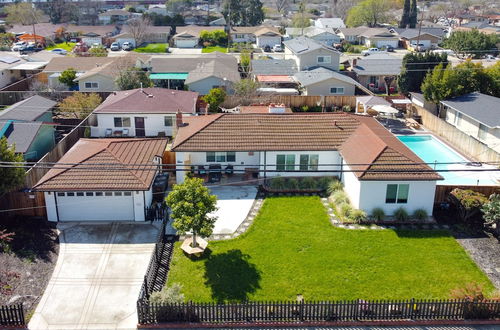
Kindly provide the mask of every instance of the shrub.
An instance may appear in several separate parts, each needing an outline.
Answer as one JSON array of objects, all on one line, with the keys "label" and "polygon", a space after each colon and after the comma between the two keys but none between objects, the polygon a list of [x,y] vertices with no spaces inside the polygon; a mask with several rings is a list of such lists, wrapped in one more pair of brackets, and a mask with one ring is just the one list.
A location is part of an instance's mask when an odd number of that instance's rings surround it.
[{"label": "shrub", "polygon": [[286,183],[284,178],[279,176],[271,179],[270,187],[275,190],[284,190],[286,186]]},{"label": "shrub", "polygon": [[297,190],[299,186],[299,181],[295,178],[290,178],[287,182],[286,187],[287,185],[287,189],[293,190]]},{"label": "shrub", "polygon": [[299,187],[302,189],[315,189],[317,186],[316,180],[310,177],[305,177],[301,179],[299,183]]},{"label": "shrub", "polygon": [[344,203],[348,204],[350,203],[348,195],[342,190],[336,190],[331,196],[332,202],[337,205],[344,204]]},{"label": "shrub", "polygon": [[[463,311],[465,319],[487,319],[495,316],[499,312],[495,312],[490,306],[486,305],[479,305],[474,303],[485,301],[487,298],[484,292],[483,286],[477,283],[473,282],[467,284],[463,287],[456,288],[450,291],[450,298],[453,299],[466,300],[470,302],[470,304],[465,304],[463,307]],[[500,297],[496,296],[492,296],[491,300],[499,301]]]},{"label": "shrub", "polygon": [[164,286],[161,291],[157,292],[153,292],[150,298],[151,303],[161,304],[165,304],[182,303],[184,300],[184,294],[181,293],[182,286],[178,283],[173,283],[170,287]]},{"label": "shrub", "polygon": [[337,191],[342,191],[343,189],[343,185],[340,181],[336,180],[335,180],[329,184],[327,190],[328,194],[330,194],[330,195],[336,192]]},{"label": "shrub", "polygon": [[471,190],[464,190],[457,188],[450,192],[449,197],[450,202],[457,208],[459,216],[462,221],[467,224],[473,224],[479,222],[481,219],[482,221],[480,208],[488,201],[485,195]]},{"label": "shrub", "polygon": [[418,209],[414,211],[413,216],[415,219],[420,220],[426,220],[428,218],[428,214],[427,214],[426,210],[422,209]]},{"label": "shrub", "polygon": [[383,209],[381,208],[374,208],[372,211],[372,216],[375,220],[379,221],[383,221],[385,218],[385,213]]},{"label": "shrub", "polygon": [[338,206],[340,213],[344,218],[349,219],[350,219],[351,215],[354,210],[352,206],[348,203],[343,203]]},{"label": "shrub", "polygon": [[362,211],[364,210],[355,209],[353,210],[352,210],[349,216],[349,220],[358,223],[366,220],[367,216],[366,212]]},{"label": "shrub", "polygon": [[318,188],[323,190],[327,190],[331,183],[332,184],[335,180],[335,179],[331,177],[320,177],[317,182]]},{"label": "shrub", "polygon": [[394,217],[399,221],[406,221],[410,218],[409,217],[408,213],[405,208],[401,207],[394,212]]}]

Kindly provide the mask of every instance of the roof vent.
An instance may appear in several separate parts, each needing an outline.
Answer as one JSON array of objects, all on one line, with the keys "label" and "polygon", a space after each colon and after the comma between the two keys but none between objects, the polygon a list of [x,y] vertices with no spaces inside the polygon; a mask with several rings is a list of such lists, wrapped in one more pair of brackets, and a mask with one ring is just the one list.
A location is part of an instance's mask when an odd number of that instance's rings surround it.
[{"label": "roof vent", "polygon": [[153,98],[153,95],[152,94],[148,94],[147,97],[149,98]]}]

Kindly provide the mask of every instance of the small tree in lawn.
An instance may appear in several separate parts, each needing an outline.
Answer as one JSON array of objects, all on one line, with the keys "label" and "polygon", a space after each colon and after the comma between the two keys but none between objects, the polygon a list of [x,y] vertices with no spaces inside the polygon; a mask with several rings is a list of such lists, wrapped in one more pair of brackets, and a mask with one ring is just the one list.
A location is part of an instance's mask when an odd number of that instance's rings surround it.
[{"label": "small tree in lawn", "polygon": [[500,194],[492,194],[489,198],[488,202],[485,203],[481,209],[485,223],[485,224],[490,225],[496,224],[496,232],[500,239]]},{"label": "small tree in lawn", "polygon": [[68,68],[62,72],[58,79],[59,81],[60,82],[66,85],[70,88],[77,86],[77,82],[73,81],[76,79],[76,70],[72,68]]},{"label": "small tree in lawn", "polygon": [[217,199],[215,195],[211,195],[209,189],[203,185],[204,180],[197,178],[187,178],[182,184],[175,185],[167,197],[166,201],[171,210],[171,215],[174,220],[173,227],[181,234],[188,232],[192,232],[192,247],[197,247],[196,235],[200,235],[204,237],[208,237],[212,234],[215,222],[217,218],[208,214],[217,210],[216,205]]}]

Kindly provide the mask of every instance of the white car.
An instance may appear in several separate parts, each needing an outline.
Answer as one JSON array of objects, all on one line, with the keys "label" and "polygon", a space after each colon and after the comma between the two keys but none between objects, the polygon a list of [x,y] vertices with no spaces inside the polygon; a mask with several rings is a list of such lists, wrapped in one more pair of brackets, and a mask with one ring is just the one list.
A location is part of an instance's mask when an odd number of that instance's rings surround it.
[{"label": "white car", "polygon": [[282,46],[278,44],[276,44],[275,46],[274,44],[273,51],[276,52],[282,52],[283,50]]},{"label": "white car", "polygon": [[60,48],[57,48],[50,50],[50,52],[61,55],[65,55],[67,54],[67,50]]},{"label": "white car", "polygon": [[22,50],[27,47],[28,44],[26,42],[22,41],[14,43],[11,49],[13,51],[18,51]]},{"label": "white car", "polygon": [[122,45],[122,49],[126,51],[129,51],[133,49],[134,48],[132,44],[133,43],[128,42],[124,42]]},{"label": "white car", "polygon": [[370,48],[366,50],[363,50],[361,53],[361,55],[367,56],[373,54],[379,53],[381,51],[377,48]]}]

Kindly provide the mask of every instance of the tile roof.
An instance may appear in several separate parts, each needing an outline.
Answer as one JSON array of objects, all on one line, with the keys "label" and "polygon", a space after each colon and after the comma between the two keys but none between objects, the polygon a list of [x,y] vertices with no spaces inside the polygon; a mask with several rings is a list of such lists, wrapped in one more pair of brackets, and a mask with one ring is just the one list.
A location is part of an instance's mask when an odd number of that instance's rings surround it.
[{"label": "tile roof", "polygon": [[258,59],[251,61],[251,70],[254,75],[292,75],[298,72],[296,62],[292,59],[266,59],[264,60]]},{"label": "tile roof", "polygon": [[[369,167],[360,168],[357,176],[362,180],[438,180],[442,178],[428,166],[419,164],[423,162],[399,140],[371,117],[361,116],[342,113],[288,114],[265,114],[221,114],[186,118],[186,126],[180,127],[172,148],[174,152],[191,151],[318,151],[339,150],[348,164],[374,164]],[[371,169],[394,171],[382,173],[371,172]],[[424,170],[429,172],[417,173],[407,171]],[[401,163],[409,163],[412,165],[401,165]]]},{"label": "tile roof", "polygon": [[0,120],[13,120],[34,121],[45,114],[53,108],[58,102],[36,95],[35,95],[26,99],[16,103],[10,106],[6,109],[0,112]]},{"label": "tile roof", "polygon": [[141,165],[152,165],[155,157],[162,156],[167,145],[168,139],[114,138],[116,139],[80,139],[56,164],[57,168],[53,168],[46,173],[32,189],[40,191],[79,191],[132,190],[148,190],[153,182],[155,172]]},{"label": "tile roof", "polygon": [[[7,120],[0,119],[0,131],[2,128],[6,128],[5,134],[3,134],[7,139],[9,145],[15,144],[15,151],[18,153],[26,153],[37,135],[39,130],[43,123],[41,122],[19,122]],[[7,128],[5,125],[9,125]]]},{"label": "tile roof", "polygon": [[237,64],[232,63],[223,61],[213,60],[208,62],[202,63],[196,68],[189,72],[187,79],[185,80],[185,84],[190,84],[210,77],[214,77],[226,80],[230,82],[238,82],[240,79],[240,75]]},{"label": "tile roof", "polygon": [[328,80],[333,79],[337,80],[356,86],[362,86],[358,82],[351,78],[343,74],[322,67],[318,67],[307,71],[302,71],[295,74],[294,77],[302,86],[307,86],[319,83]]},{"label": "tile roof", "polygon": [[[240,106],[240,112],[241,114],[260,113],[269,113],[269,105],[251,105],[249,106]],[[285,113],[292,113],[292,110],[289,108],[285,108]]]},{"label": "tile roof", "polygon": [[173,90],[161,88],[145,88],[143,89],[138,89],[121,91],[117,91],[109,95],[104,102],[95,109],[93,113],[175,113],[179,110],[184,113],[196,113],[196,104],[198,96],[197,92],[177,90]]},{"label": "tile roof", "polygon": [[441,103],[458,111],[491,128],[500,128],[500,98],[484,94],[477,92],[476,92],[441,101]]}]

